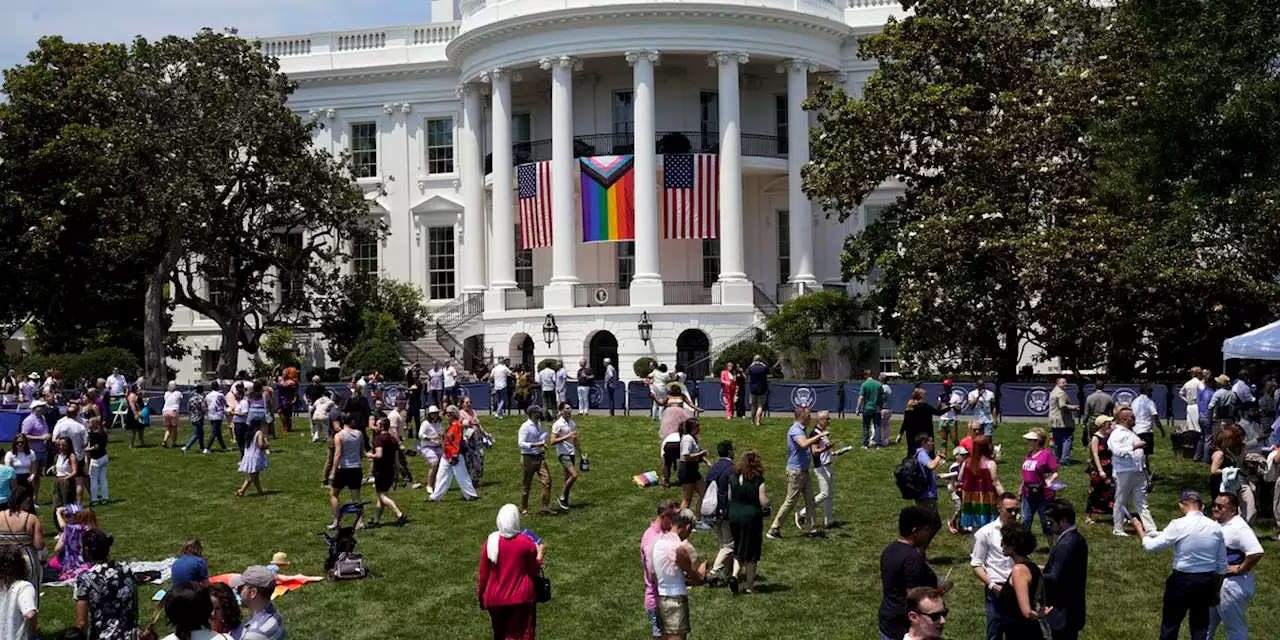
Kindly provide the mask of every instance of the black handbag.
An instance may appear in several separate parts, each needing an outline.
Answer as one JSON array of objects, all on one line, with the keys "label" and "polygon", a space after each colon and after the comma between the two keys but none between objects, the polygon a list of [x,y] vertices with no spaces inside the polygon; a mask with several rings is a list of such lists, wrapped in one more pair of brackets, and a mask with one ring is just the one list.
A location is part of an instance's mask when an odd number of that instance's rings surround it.
[{"label": "black handbag", "polygon": [[538,575],[533,578],[537,604],[545,603],[551,601],[552,593],[551,581],[540,572]]}]

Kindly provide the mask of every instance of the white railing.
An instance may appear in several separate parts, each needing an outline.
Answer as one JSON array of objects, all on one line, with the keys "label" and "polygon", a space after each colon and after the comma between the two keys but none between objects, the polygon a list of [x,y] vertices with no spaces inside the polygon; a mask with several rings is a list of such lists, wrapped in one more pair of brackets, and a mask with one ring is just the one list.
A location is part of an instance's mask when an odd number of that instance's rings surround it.
[{"label": "white railing", "polygon": [[901,6],[900,0],[847,0],[848,7],[856,9],[861,8],[873,8],[880,7]]},{"label": "white railing", "polygon": [[[459,7],[467,30],[491,23],[512,18],[557,10],[581,8],[596,8],[618,5],[634,4],[635,0],[460,0]],[[900,0],[702,0],[706,3],[789,10],[841,21],[845,3],[897,5]]]},{"label": "white railing", "polygon": [[260,49],[264,55],[280,58],[306,55],[372,51],[421,46],[445,45],[458,35],[459,22],[446,22],[437,24],[417,25],[379,30],[366,30],[343,32],[320,33],[300,36],[287,36],[261,40]]}]

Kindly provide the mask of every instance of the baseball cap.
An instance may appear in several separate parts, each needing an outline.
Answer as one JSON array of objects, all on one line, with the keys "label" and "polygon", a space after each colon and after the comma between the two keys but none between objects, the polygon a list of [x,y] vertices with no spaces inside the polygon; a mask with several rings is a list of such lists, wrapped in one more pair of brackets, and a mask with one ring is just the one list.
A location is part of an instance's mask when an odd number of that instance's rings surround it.
[{"label": "baseball cap", "polygon": [[1114,421],[1113,417],[1105,415],[1100,415],[1095,418],[1095,425],[1100,427],[1106,424]]},{"label": "baseball cap", "polygon": [[246,585],[258,588],[263,588],[274,587],[276,583],[275,575],[268,568],[257,565],[246,568],[244,572],[230,581],[230,585],[234,590]]},{"label": "baseball cap", "polygon": [[1182,502],[1195,502],[1198,504],[1204,504],[1201,494],[1195,490],[1190,489],[1182,491],[1179,501]]},{"label": "baseball cap", "polygon": [[953,449],[953,456],[967,455],[970,453],[964,446],[958,446]]}]

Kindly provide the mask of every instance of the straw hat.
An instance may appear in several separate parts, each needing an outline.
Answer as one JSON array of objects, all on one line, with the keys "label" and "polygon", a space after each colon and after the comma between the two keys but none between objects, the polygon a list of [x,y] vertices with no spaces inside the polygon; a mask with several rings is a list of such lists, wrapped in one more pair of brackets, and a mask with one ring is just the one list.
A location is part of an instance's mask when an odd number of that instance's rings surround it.
[{"label": "straw hat", "polygon": [[272,556],[271,563],[278,566],[286,566],[290,564],[288,558],[287,554],[284,552],[277,552]]}]

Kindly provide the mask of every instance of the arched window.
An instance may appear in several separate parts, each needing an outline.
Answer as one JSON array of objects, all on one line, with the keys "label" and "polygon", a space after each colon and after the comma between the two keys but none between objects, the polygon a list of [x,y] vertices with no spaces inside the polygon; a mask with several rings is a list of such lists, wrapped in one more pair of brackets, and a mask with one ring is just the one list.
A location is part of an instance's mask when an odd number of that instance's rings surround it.
[{"label": "arched window", "polygon": [[603,360],[609,358],[617,370],[618,366],[618,343],[616,338],[610,331],[600,330],[593,335],[589,342],[588,363],[597,379],[603,380],[606,368]]},{"label": "arched window", "polygon": [[677,350],[676,363],[685,367],[685,372],[691,384],[708,376],[711,363],[707,358],[710,348],[709,339],[705,333],[697,329],[687,329],[678,336],[677,343]]},{"label": "arched window", "polygon": [[517,333],[509,342],[511,365],[513,369],[518,365],[523,364],[527,370],[535,366],[534,355],[534,344],[533,340],[529,335],[522,333]]}]

